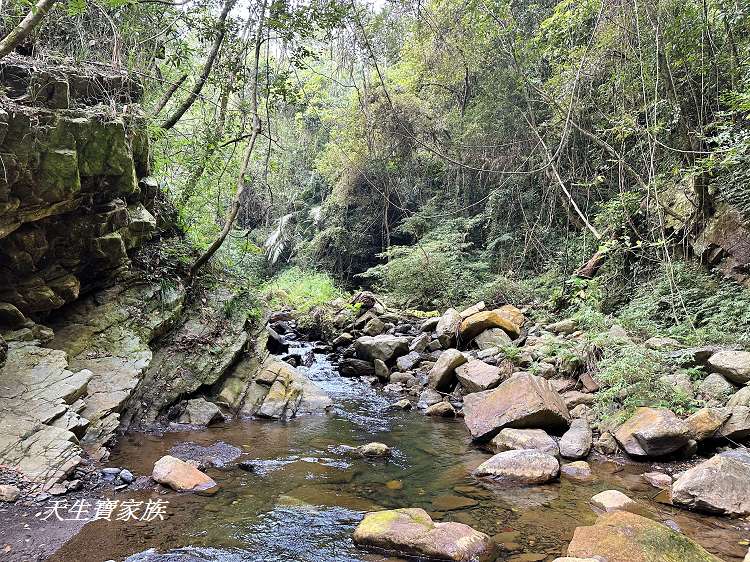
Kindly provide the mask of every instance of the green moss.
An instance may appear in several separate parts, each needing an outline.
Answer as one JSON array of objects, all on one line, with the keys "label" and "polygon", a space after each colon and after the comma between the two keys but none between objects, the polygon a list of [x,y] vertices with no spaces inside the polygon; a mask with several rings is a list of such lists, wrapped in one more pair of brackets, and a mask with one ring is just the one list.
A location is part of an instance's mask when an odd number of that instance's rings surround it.
[{"label": "green moss", "polygon": [[79,176],[77,155],[75,150],[59,149],[49,151],[42,154],[36,180],[39,184],[40,195],[49,203],[57,202],[69,198],[80,191],[81,185]]}]

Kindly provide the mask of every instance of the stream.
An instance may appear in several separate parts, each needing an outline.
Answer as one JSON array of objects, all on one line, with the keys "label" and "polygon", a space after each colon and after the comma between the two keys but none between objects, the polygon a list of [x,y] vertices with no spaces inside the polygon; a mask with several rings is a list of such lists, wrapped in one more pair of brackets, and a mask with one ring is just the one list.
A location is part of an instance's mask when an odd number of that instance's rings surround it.
[{"label": "stream", "polygon": [[[402,507],[423,507],[437,520],[464,522],[494,537],[498,544],[498,560],[549,561],[563,554],[576,526],[593,524],[596,518],[588,504],[589,497],[605,489],[619,489],[641,502],[654,518],[677,528],[726,561],[740,561],[748,547],[741,545],[745,535],[732,520],[696,514],[652,501],[657,491],[643,482],[639,474],[655,469],[650,465],[589,460],[596,479],[587,484],[563,478],[552,485],[508,489],[475,479],[470,472],[490,455],[473,447],[462,419],[434,419],[413,411],[402,411],[388,407],[400,397],[385,395],[362,380],[339,377],[335,364],[324,354],[316,354],[313,366],[299,369],[329,394],[336,405],[328,415],[302,417],[285,423],[261,420],[234,421],[199,431],[169,432],[162,435],[128,434],[113,451],[108,465],[126,467],[137,475],[149,475],[155,461],[179,443],[191,442],[208,447],[220,441],[243,450],[240,460],[252,463],[252,472],[239,468],[236,461],[223,468],[209,468],[206,472],[220,484],[219,492],[211,496],[168,492],[122,490],[115,498],[141,501],[157,498],[169,501],[164,521],[96,521],[87,524],[49,559],[57,562],[140,561],[195,561],[332,562],[401,560],[361,549],[352,544],[351,533],[366,511]],[[386,460],[355,457],[341,445],[355,446],[377,440],[393,447],[393,456]],[[303,352],[312,344],[299,343]]]}]

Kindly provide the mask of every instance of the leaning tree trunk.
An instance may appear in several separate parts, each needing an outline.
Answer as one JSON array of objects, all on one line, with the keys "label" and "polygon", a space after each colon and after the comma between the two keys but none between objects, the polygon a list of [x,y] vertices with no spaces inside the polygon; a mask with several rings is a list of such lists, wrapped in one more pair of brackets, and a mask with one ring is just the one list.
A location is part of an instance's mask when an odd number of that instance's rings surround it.
[{"label": "leaning tree trunk", "polygon": [[266,0],[263,0],[259,14],[255,38],[254,67],[252,76],[251,99],[253,116],[251,136],[244,154],[237,181],[237,190],[227,214],[224,226],[218,237],[192,265],[189,274],[191,280],[200,268],[211,259],[213,255],[221,246],[231,230],[238,214],[243,196],[247,190],[248,182],[245,177],[249,169],[252,155],[257,139],[261,132],[262,127],[258,109],[258,80],[260,53],[263,39],[263,29],[266,6]]},{"label": "leaning tree trunk", "polygon": [[23,20],[0,41],[0,58],[4,57],[10,53],[27,37],[46,15],[56,2],[58,0],[39,0],[33,7]]},{"label": "leaning tree trunk", "polygon": [[162,129],[171,129],[182,117],[190,108],[200,94],[211,72],[214,63],[226,34],[225,24],[229,12],[233,6],[236,0],[225,0],[223,8],[218,21],[218,31],[210,50],[201,72],[187,97],[161,125]]}]

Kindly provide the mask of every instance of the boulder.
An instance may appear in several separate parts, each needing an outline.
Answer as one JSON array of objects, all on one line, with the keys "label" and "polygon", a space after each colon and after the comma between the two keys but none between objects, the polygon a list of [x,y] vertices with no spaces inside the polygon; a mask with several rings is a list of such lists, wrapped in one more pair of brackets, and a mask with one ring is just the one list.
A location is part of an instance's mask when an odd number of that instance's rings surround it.
[{"label": "boulder", "polygon": [[435,316],[435,317],[428,318],[421,323],[420,327],[420,331],[425,333],[435,331],[440,320],[440,317]]},{"label": "boulder", "polygon": [[593,394],[581,392],[576,390],[571,390],[563,393],[562,397],[566,407],[570,410],[581,404],[590,406],[595,402],[595,398]]},{"label": "boulder", "polygon": [[638,408],[632,417],[619,427],[614,434],[617,441],[628,454],[635,456],[660,456],[675,452],[685,446],[689,440],[689,429],[686,423],[680,419],[670,410],[662,408]]},{"label": "boulder", "polygon": [[374,374],[381,380],[385,381],[389,380],[390,376],[390,370],[383,360],[375,359],[373,363],[374,369]]},{"label": "boulder", "polygon": [[508,484],[525,485],[542,484],[553,480],[558,477],[560,469],[559,462],[554,456],[535,450],[511,450],[496,454],[476,468],[473,474],[482,477],[489,477]]},{"label": "boulder", "polygon": [[216,404],[209,402],[203,398],[197,398],[186,401],[185,410],[177,421],[180,423],[203,426],[207,426],[224,420],[224,416]]},{"label": "boulder", "polygon": [[456,376],[467,394],[483,391],[494,388],[502,382],[503,378],[501,368],[490,365],[480,360],[472,360],[462,364],[455,369]]},{"label": "boulder", "polygon": [[674,504],[702,511],[737,516],[744,516],[750,514],[750,464],[729,456],[717,455],[682,473],[672,486],[672,500]]},{"label": "boulder", "polygon": [[376,336],[382,334],[385,330],[385,325],[383,321],[376,317],[369,320],[365,325],[363,329],[364,334],[371,336]]},{"label": "boulder", "polygon": [[581,459],[586,457],[590,452],[592,445],[592,432],[587,420],[579,418],[572,420],[569,430],[561,437],[559,444],[560,454],[564,457],[570,459]]},{"label": "boulder", "polygon": [[382,443],[378,442],[372,442],[361,446],[357,448],[358,453],[365,457],[373,458],[382,457],[386,457],[391,455],[391,449],[386,445]]},{"label": "boulder", "polygon": [[459,312],[453,308],[449,308],[440,318],[435,329],[435,336],[444,349],[456,344],[456,339],[462,320]]},{"label": "boulder", "polygon": [[538,429],[521,429],[505,428],[498,433],[488,444],[489,449],[496,453],[512,450],[535,450],[555,456],[559,455],[558,444],[544,430]]},{"label": "boulder", "polygon": [[461,311],[460,314],[461,318],[464,319],[477,313],[486,310],[486,306],[483,300]]},{"label": "boulder", "polygon": [[372,361],[379,359],[386,363],[390,363],[402,355],[408,353],[409,341],[406,337],[396,336],[385,334],[374,336],[363,336],[355,340],[355,347],[358,357],[365,360]]},{"label": "boulder", "polygon": [[594,449],[601,454],[608,455],[616,454],[619,449],[617,441],[611,432],[603,432],[594,444]]},{"label": "boulder", "polygon": [[555,323],[550,324],[546,326],[546,329],[556,334],[569,335],[576,331],[578,327],[578,322],[572,318],[568,318]]},{"label": "boulder", "polygon": [[684,535],[666,526],[645,517],[625,511],[617,511],[599,517],[593,526],[581,527],[576,528],[572,540],[567,549],[567,555],[575,557],[592,558],[609,562],[721,562],[721,560],[707,552],[699,545]]},{"label": "boulder", "polygon": [[710,373],[698,386],[698,393],[707,400],[716,405],[721,405],[725,404],[728,398],[735,392],[736,388],[720,374],[716,373]]},{"label": "boulder", "polygon": [[17,486],[8,484],[0,485],[0,502],[14,502],[20,495],[20,490]]},{"label": "boulder", "polygon": [[750,407],[744,406],[734,406],[730,408],[726,408],[730,413],[729,417],[717,431],[714,437],[721,437],[733,440],[743,440],[750,437]]},{"label": "boulder", "polygon": [[672,477],[666,474],[659,472],[648,472],[641,474],[642,478],[652,486],[656,488],[663,489],[667,490],[671,488],[672,482]]},{"label": "boulder", "polygon": [[750,352],[742,351],[721,351],[712,355],[708,360],[708,367],[712,372],[721,374],[730,381],[736,384],[743,385],[750,382]]},{"label": "boulder", "polygon": [[350,358],[343,358],[339,364],[339,371],[342,377],[364,377],[375,376],[376,372],[373,363],[362,359]]},{"label": "boulder", "polygon": [[205,474],[190,464],[170,455],[167,455],[158,460],[155,464],[152,473],[152,479],[161,484],[168,486],[177,491],[201,491],[208,490],[217,486],[216,482]]},{"label": "boulder", "polygon": [[408,410],[412,409],[412,405],[410,401],[407,399],[402,399],[393,404],[392,407],[403,410]]},{"label": "boulder", "polygon": [[355,529],[353,536],[354,543],[359,545],[411,556],[462,562],[468,562],[476,559],[492,550],[491,539],[485,534],[477,531],[465,524],[453,522],[433,522],[427,512],[418,508],[404,508],[368,513]]},{"label": "boulder", "polygon": [[461,322],[459,332],[462,341],[470,341],[485,330],[492,328],[502,328],[511,338],[515,338],[519,336],[524,319],[523,315],[514,307],[507,305],[498,309],[479,312],[468,317]]},{"label": "boulder", "polygon": [[595,511],[607,513],[620,510],[629,511],[637,508],[637,503],[633,500],[621,492],[616,490],[606,490],[597,494],[591,498],[591,504]]},{"label": "boulder", "polygon": [[673,338],[665,337],[651,337],[644,342],[644,346],[648,349],[656,351],[670,351],[678,349],[681,347],[680,342]]},{"label": "boulder", "polygon": [[561,466],[561,473],[572,479],[585,481],[586,480],[591,480],[593,476],[590,466],[586,461],[579,460]]},{"label": "boulder", "polygon": [[421,409],[425,409],[429,407],[442,401],[443,397],[440,393],[430,388],[425,388],[420,394],[418,399],[417,408]]},{"label": "boulder", "polygon": [[441,353],[439,358],[430,371],[428,378],[428,384],[431,389],[444,390],[448,389],[453,381],[456,367],[466,363],[466,357],[459,351],[455,349],[448,349]]},{"label": "boulder", "polygon": [[485,350],[493,348],[502,348],[512,344],[512,340],[504,330],[500,328],[490,328],[482,332],[474,338],[474,342],[480,350]]},{"label": "boulder", "polygon": [[731,397],[727,403],[727,406],[743,406],[750,407],[750,386],[745,386],[738,391],[733,395]]},{"label": "boulder", "polygon": [[398,370],[403,371],[408,371],[412,370],[420,363],[421,359],[420,353],[414,351],[410,351],[409,353],[400,357],[396,360],[396,366]]},{"label": "boulder", "polygon": [[430,342],[430,335],[426,333],[422,333],[413,339],[409,346],[409,351],[412,352],[423,353],[427,348]]},{"label": "boulder", "polygon": [[702,408],[686,418],[685,422],[688,427],[689,433],[689,438],[699,442],[713,437],[717,431],[727,420],[731,414],[730,408]]},{"label": "boulder", "polygon": [[520,373],[505,381],[495,389],[467,395],[464,399],[464,419],[473,439],[478,441],[489,440],[501,430],[507,427],[521,429],[525,428],[566,429],[570,422],[570,416],[560,396],[545,379],[525,373]]},{"label": "boulder", "polygon": [[445,401],[441,401],[428,407],[425,411],[425,415],[429,416],[438,417],[456,417],[456,412],[454,408],[450,403]]}]

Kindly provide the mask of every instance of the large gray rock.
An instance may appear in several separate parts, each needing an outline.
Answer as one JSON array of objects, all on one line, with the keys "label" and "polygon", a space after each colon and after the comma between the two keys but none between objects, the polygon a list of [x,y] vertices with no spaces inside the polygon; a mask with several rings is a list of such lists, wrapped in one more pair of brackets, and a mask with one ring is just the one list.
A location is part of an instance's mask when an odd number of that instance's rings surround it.
[{"label": "large gray rock", "polygon": [[736,389],[723,375],[716,373],[710,373],[698,386],[698,393],[713,405],[721,405],[725,404],[728,398],[734,393]]},{"label": "large gray rock", "polygon": [[449,349],[442,352],[430,371],[428,378],[428,384],[430,388],[441,390],[448,390],[455,377],[455,369],[467,361],[466,357],[459,351],[455,349]]},{"label": "large gray rock", "polygon": [[558,477],[560,468],[558,460],[552,455],[535,450],[511,450],[498,453],[480,465],[473,473],[477,476],[487,476],[507,484],[529,485],[546,483]]},{"label": "large gray rock", "polygon": [[206,426],[223,421],[224,417],[221,411],[216,404],[209,402],[203,398],[197,398],[186,401],[184,412],[178,419],[179,423],[191,424],[192,425]]},{"label": "large gray rock", "polygon": [[491,328],[482,332],[474,338],[474,342],[480,350],[486,350],[494,347],[501,348],[512,344],[512,340],[505,331],[500,328]]},{"label": "large gray rock", "polygon": [[[744,406],[735,406],[730,408],[726,408],[730,413],[729,417],[719,429],[714,436],[730,439],[735,441],[739,440],[743,440],[750,436],[750,407]],[[723,407],[721,410],[725,410]]]},{"label": "large gray rock", "polygon": [[[376,376],[376,372],[375,365],[371,362],[366,360],[349,357],[341,359],[339,363],[339,373],[345,377],[361,377]],[[380,361],[376,359],[375,361]]]},{"label": "large gray rock", "polygon": [[586,457],[590,452],[592,445],[592,432],[587,420],[579,418],[580,419],[572,419],[570,428],[562,437],[559,442],[560,454],[564,457],[570,459],[581,459]]},{"label": "large gray rock", "polygon": [[455,371],[457,379],[461,384],[467,394],[488,390],[497,387],[503,380],[502,372],[500,368],[486,363],[480,360],[472,360],[457,367]]},{"label": "large gray rock", "polygon": [[674,504],[699,510],[730,515],[744,516],[750,514],[750,464],[729,456],[717,455],[682,473],[672,486],[672,500]]},{"label": "large gray rock", "polygon": [[498,433],[488,444],[489,449],[496,453],[512,450],[535,450],[555,456],[559,455],[558,445],[553,438],[548,435],[544,430],[538,429],[521,429],[505,428]]},{"label": "large gray rock", "polygon": [[456,310],[452,308],[448,308],[440,318],[435,329],[435,335],[443,348],[448,348],[455,344],[457,336],[462,319],[460,313]]},{"label": "large gray rock", "polygon": [[570,415],[560,396],[545,379],[528,374],[522,373],[507,380],[495,389],[467,395],[464,399],[464,420],[474,440],[489,440],[505,427],[517,428],[566,429],[570,422]]},{"label": "large gray rock", "polygon": [[421,360],[421,356],[419,352],[412,351],[400,357],[396,361],[396,366],[398,370],[403,371],[409,371],[415,369]]},{"label": "large gray rock", "polygon": [[354,531],[353,538],[355,544],[397,554],[460,562],[470,562],[490,553],[493,544],[488,536],[462,523],[450,522],[435,523],[422,508],[403,508],[399,509],[367,513]]},{"label": "large gray rock", "polygon": [[685,446],[689,440],[689,429],[686,423],[678,418],[674,413],[667,409],[661,408],[638,408],[632,417],[617,429],[614,435],[618,442],[627,453],[634,456],[660,456],[675,452]]},{"label": "large gray rock", "polygon": [[708,366],[713,372],[722,374],[729,380],[736,384],[743,385],[750,382],[750,352],[742,351],[722,351],[712,355],[708,361]]},{"label": "large gray rock", "polygon": [[355,348],[358,356],[362,359],[369,361],[373,361],[378,358],[386,363],[391,363],[399,357],[408,353],[409,341],[406,337],[401,337],[385,334],[375,336],[365,336],[358,338],[355,342]]}]

